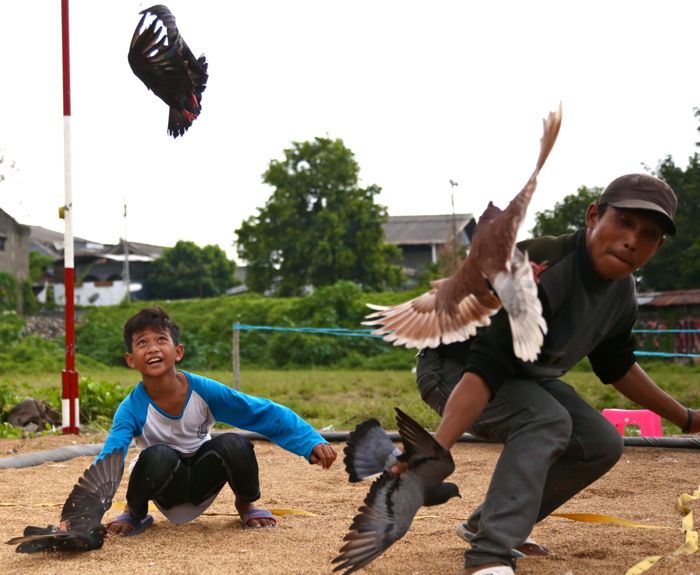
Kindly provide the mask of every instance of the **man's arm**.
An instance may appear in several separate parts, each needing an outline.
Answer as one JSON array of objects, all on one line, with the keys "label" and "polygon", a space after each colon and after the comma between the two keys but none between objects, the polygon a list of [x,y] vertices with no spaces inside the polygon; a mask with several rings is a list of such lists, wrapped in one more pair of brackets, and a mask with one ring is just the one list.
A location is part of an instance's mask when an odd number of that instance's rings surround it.
[{"label": "man's arm", "polygon": [[696,416],[694,409],[692,411],[689,429],[685,429],[688,423],[689,414],[688,409],[658,386],[646,373],[639,364],[635,363],[622,378],[612,384],[619,392],[642,407],[650,410],[680,427],[684,431],[692,433],[700,432],[700,418]]},{"label": "man's arm", "polygon": [[450,449],[480,415],[491,397],[491,391],[483,378],[472,372],[466,372],[453,390],[445,406],[441,421],[435,435],[436,441],[446,449]]}]

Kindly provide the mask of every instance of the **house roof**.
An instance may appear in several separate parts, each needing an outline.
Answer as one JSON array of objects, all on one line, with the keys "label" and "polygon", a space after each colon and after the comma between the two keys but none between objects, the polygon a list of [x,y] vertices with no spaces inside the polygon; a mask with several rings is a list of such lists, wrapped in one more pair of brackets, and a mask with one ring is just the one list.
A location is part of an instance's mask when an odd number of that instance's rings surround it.
[{"label": "house roof", "polygon": [[385,241],[390,244],[405,245],[430,244],[445,244],[456,229],[458,233],[462,232],[472,218],[472,214],[444,214],[442,215],[402,216],[390,216],[385,226]]},{"label": "house roof", "polygon": [[[30,226],[30,242],[42,251],[58,259],[62,259],[64,247],[64,233],[37,226]],[[114,254],[122,255],[124,250],[121,240],[118,244],[103,244],[78,237],[74,237],[74,246],[75,254],[84,256]],[[130,259],[136,256],[143,256],[149,259],[155,259],[162,255],[164,247],[155,245],[128,241]]]},{"label": "house roof", "polygon": [[700,289],[688,289],[686,290],[677,290],[658,292],[647,292],[638,294],[638,304],[641,306],[648,305],[650,306],[661,307],[677,305],[700,305]]}]

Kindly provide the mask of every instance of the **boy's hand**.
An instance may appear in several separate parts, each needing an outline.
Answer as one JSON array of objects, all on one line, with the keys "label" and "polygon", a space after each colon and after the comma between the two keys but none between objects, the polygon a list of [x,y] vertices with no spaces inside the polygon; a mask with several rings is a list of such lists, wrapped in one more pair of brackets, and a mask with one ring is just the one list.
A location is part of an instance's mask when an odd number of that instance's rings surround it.
[{"label": "boy's hand", "polygon": [[325,443],[321,443],[315,446],[310,456],[310,459],[313,464],[318,464],[324,469],[330,468],[337,456],[336,452],[330,444]]}]

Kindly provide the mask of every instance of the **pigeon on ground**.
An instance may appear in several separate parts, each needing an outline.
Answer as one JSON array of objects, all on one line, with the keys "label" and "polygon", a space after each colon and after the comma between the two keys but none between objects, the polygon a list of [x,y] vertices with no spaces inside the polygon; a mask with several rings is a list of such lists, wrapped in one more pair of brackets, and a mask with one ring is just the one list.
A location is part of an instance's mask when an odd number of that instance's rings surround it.
[{"label": "pigeon on ground", "polygon": [[108,530],[101,522],[104,515],[111,506],[113,497],[117,490],[124,470],[124,459],[122,450],[114,450],[102,459],[90,466],[76,484],[64,504],[60,521],[66,524],[67,530],[63,530],[57,526],[49,525],[45,528],[31,526],[25,527],[24,536],[10,539],[6,544],[17,545],[16,551],[22,553],[32,553],[40,551],[86,551],[101,548]]},{"label": "pigeon on ground", "polygon": [[[203,55],[196,59],[178,31],[175,18],[165,5],[155,5],[140,12],[142,16],[132,38],[128,56],[129,63],[135,75],[151,90],[170,107],[168,126],[168,133],[175,138],[184,134],[201,112],[202,93],[206,87],[208,65]],[[155,17],[149,26],[143,26],[146,19],[150,15]]]},{"label": "pigeon on ground", "polygon": [[437,346],[466,340],[475,335],[478,328],[490,324],[490,317],[502,307],[508,312],[515,356],[524,361],[534,361],[539,353],[548,327],[542,315],[542,307],[537,295],[536,272],[527,255],[515,247],[516,237],[537,184],[537,177],[556,140],[561,122],[561,105],[557,111],[550,113],[545,121],[539,157],[534,171],[523,188],[511,201],[505,210],[500,210],[490,202],[478,221],[467,258],[452,276],[434,281],[431,290],[409,301],[390,307],[369,305],[375,312],[368,315],[363,325],[379,326],[372,334],[383,335],[384,340],[411,348],[433,348]]},{"label": "pigeon on ground", "polygon": [[[337,563],[333,571],[341,571],[347,575],[367,565],[407,533],[416,514],[421,507],[441,504],[460,494],[455,484],[442,482],[454,471],[455,466],[450,452],[438,444],[429,432],[402,411],[396,407],[398,429],[405,449],[403,453],[395,447],[376,419],[372,419],[362,423],[350,434],[344,460],[351,482],[359,481],[376,474],[381,473],[371,486],[370,490],[352,523],[339,554],[331,563]],[[409,468],[403,473],[395,476],[389,469],[397,461],[406,463]]]}]

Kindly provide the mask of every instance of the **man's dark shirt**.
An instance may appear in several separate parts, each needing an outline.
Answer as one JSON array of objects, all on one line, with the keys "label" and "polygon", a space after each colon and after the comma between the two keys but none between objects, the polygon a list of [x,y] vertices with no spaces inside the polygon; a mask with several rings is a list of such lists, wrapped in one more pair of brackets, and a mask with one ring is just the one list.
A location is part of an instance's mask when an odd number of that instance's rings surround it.
[{"label": "man's dark shirt", "polygon": [[524,362],[516,358],[513,351],[511,331],[507,315],[503,309],[493,316],[491,325],[480,330],[476,337],[464,342],[440,347],[439,353],[459,360],[464,363],[464,370],[480,375],[494,392],[505,379],[517,378],[542,379],[561,377],[587,355],[596,374],[604,383],[612,383],[623,377],[635,362],[633,337],[631,331],[637,317],[637,304],[634,280],[632,276],[619,280],[604,280],[595,273],[585,243],[585,229],[574,233],[557,237],[542,237],[518,243],[519,248],[528,252],[531,261],[539,263],[547,262],[547,268],[540,274],[538,292],[548,329],[542,348],[536,362]]}]

